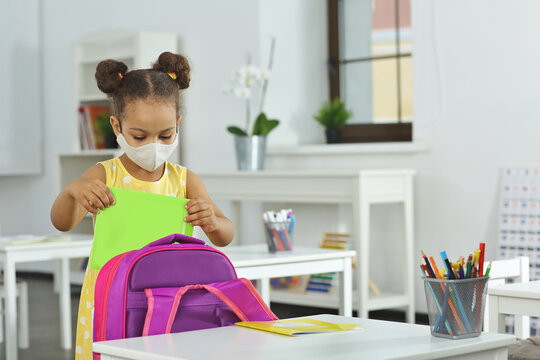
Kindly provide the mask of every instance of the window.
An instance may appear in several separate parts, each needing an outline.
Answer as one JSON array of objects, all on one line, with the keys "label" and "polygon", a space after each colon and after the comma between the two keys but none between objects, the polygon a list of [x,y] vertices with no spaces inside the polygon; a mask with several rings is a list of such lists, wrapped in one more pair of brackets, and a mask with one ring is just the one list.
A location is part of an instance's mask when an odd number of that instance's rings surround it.
[{"label": "window", "polygon": [[332,99],[338,96],[344,101],[347,108],[353,112],[351,120],[342,128],[342,142],[412,141],[413,102],[412,71],[412,41],[410,0],[328,0],[329,38],[329,56],[330,95]]}]

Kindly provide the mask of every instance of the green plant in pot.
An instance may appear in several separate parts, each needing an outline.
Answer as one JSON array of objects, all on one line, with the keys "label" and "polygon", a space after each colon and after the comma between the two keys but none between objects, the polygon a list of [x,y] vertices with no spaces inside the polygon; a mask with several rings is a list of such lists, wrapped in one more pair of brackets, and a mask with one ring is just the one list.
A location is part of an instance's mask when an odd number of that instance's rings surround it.
[{"label": "green plant in pot", "polygon": [[353,114],[346,110],[344,104],[339,97],[322,105],[318,112],[312,117],[325,128],[327,143],[331,144],[334,143],[339,143],[341,138],[341,128]]},{"label": "green plant in pot", "polygon": [[[263,110],[272,62],[275,43],[275,39],[272,37],[269,65],[267,69],[263,69],[251,64],[242,67],[235,71],[233,77],[228,86],[224,91],[224,94],[232,94],[245,101],[246,117],[245,125],[243,128],[232,125],[227,127],[228,132],[234,135],[237,162],[238,170],[248,170],[255,171],[264,169],[264,160],[266,149],[266,139],[270,132],[279,125],[279,120],[275,119],[269,119]],[[252,104],[258,100],[259,104],[257,115],[252,126]]]},{"label": "green plant in pot", "polygon": [[106,112],[102,112],[97,115],[97,126],[100,130],[104,138],[105,148],[117,148],[118,146],[116,140],[116,136],[112,127],[110,123],[110,113]]}]

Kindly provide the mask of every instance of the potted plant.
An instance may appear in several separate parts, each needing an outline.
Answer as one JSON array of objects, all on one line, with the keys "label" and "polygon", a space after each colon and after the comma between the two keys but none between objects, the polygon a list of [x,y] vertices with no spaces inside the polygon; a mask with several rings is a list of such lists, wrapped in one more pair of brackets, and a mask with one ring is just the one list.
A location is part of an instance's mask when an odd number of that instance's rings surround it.
[{"label": "potted plant", "polygon": [[106,112],[102,112],[97,115],[97,126],[100,130],[103,136],[105,148],[117,148],[118,146],[116,140],[116,136],[112,127],[110,123],[110,113]]},{"label": "potted plant", "polygon": [[[231,126],[227,127],[228,132],[234,135],[238,170],[250,170],[255,171],[264,169],[264,159],[266,148],[266,139],[269,133],[280,124],[278,119],[269,119],[263,111],[269,76],[272,65],[275,42],[275,38],[272,38],[269,64],[267,69],[263,69],[251,64],[242,67],[235,71],[233,77],[224,92],[224,94],[234,94],[235,96],[244,100],[246,109],[246,118],[245,127]],[[255,88],[260,88],[260,92],[258,112],[252,127],[251,122],[252,100]]]},{"label": "potted plant", "polygon": [[325,128],[326,138],[328,144],[339,143],[341,138],[341,128],[353,114],[346,110],[344,104],[338,96],[335,99],[327,103],[323,104],[317,113],[312,117],[317,121]]}]

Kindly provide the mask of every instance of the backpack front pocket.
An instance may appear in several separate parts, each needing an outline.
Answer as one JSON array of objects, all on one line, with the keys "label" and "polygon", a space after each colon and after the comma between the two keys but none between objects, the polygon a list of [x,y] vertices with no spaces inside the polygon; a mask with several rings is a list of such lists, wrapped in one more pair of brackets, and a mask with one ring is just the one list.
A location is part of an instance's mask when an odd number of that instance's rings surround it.
[{"label": "backpack front pocket", "polygon": [[277,320],[275,316],[262,301],[249,281],[241,279],[216,283],[191,285],[176,288],[157,288],[145,289],[148,304],[143,331],[143,336],[202,329],[231,325],[239,321],[254,321]]}]

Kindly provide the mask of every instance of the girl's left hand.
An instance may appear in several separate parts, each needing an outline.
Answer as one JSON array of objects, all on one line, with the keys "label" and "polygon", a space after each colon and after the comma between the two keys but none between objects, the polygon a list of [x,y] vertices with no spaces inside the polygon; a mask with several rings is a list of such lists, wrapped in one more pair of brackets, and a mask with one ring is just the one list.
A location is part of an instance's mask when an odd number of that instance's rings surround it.
[{"label": "girl's left hand", "polygon": [[185,206],[189,215],[183,219],[184,221],[191,224],[193,226],[200,226],[205,233],[209,233],[213,232],[217,230],[217,220],[212,204],[208,201],[202,198],[194,198],[189,201]]}]

